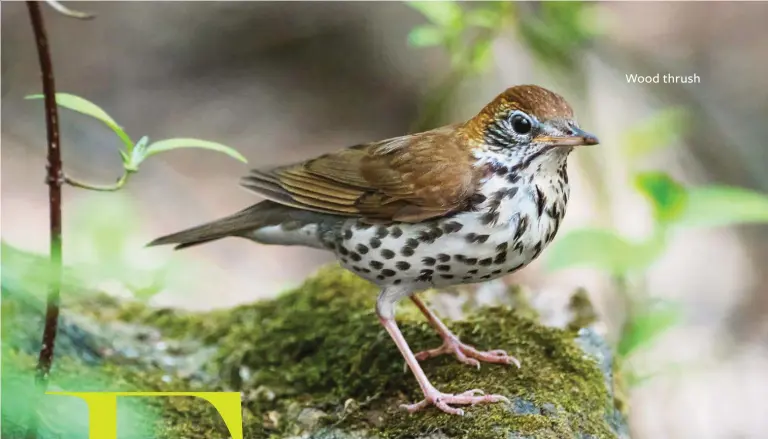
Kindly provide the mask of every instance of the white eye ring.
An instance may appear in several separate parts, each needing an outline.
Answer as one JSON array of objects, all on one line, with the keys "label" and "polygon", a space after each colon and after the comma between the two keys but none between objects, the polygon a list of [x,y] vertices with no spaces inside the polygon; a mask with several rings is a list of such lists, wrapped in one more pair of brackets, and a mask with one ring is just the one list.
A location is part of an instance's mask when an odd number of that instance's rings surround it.
[{"label": "white eye ring", "polygon": [[534,127],[534,123],[532,119],[524,113],[519,111],[515,111],[509,118],[509,123],[511,128],[516,134],[524,136],[530,134]]}]

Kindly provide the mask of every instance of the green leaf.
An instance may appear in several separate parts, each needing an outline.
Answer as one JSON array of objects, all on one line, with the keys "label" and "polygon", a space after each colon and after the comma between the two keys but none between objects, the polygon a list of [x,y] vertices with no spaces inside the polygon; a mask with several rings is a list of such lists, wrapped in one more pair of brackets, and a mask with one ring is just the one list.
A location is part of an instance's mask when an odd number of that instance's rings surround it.
[{"label": "green leaf", "polygon": [[485,39],[476,43],[472,50],[472,55],[471,64],[474,71],[479,73],[485,71],[491,64],[493,51],[492,50],[492,45],[493,41],[490,39]]},{"label": "green leaf", "polygon": [[630,158],[638,158],[649,154],[670,145],[682,136],[686,131],[688,124],[688,115],[683,109],[677,108],[669,108],[658,112],[649,118],[636,125],[626,132],[622,142],[625,151]]},{"label": "green leaf", "polygon": [[626,385],[631,389],[636,389],[646,384],[652,380],[661,376],[674,377],[689,375],[704,367],[701,363],[673,363],[664,365],[650,372],[641,373],[624,363],[622,374],[625,380]]},{"label": "green leaf", "polygon": [[688,195],[686,189],[674,180],[668,174],[661,172],[646,172],[635,175],[635,183],[637,187],[652,203],[655,219],[661,224],[667,224],[674,221],[681,216],[685,208]]},{"label": "green leaf", "polygon": [[701,227],[717,227],[737,224],[756,223],[768,223],[768,195],[742,188],[716,185],[697,187],[688,190],[688,200],[683,213],[677,222],[678,226]]},{"label": "green leaf", "polygon": [[132,172],[137,172],[140,164],[147,156],[147,148],[149,143],[149,139],[147,136],[143,136],[136,144],[131,152],[130,156],[126,155],[123,158],[124,166],[124,170]]},{"label": "green leaf", "polygon": [[499,25],[501,17],[498,11],[492,9],[476,8],[466,13],[466,19],[467,23],[473,26],[481,27],[490,29],[494,29]]},{"label": "green leaf", "polygon": [[[134,143],[123,129],[117,123],[114,119],[101,108],[95,104],[81,97],[72,94],[64,93],[56,93],[56,103],[60,106],[89,116],[101,121],[116,133],[116,134],[122,141],[126,147],[126,150],[130,152],[133,147]],[[25,96],[25,99],[42,99],[45,95],[39,94]]]},{"label": "green leaf", "polygon": [[669,302],[657,302],[634,314],[627,323],[618,346],[618,354],[623,357],[626,357],[640,348],[649,345],[663,334],[676,325],[682,320],[683,314],[682,306]]},{"label": "green leaf", "polygon": [[438,26],[444,28],[450,28],[460,26],[462,15],[462,9],[454,1],[407,1],[406,4],[412,8],[417,10],[423,14],[429,21]]},{"label": "green leaf", "polygon": [[149,140],[148,136],[144,136],[139,139],[139,140],[134,147],[134,150],[137,150],[142,151],[146,149],[149,144]]},{"label": "green leaf", "polygon": [[[66,93],[56,93],[56,100],[57,104],[64,107],[90,116],[100,120],[110,125],[118,126],[117,122],[102,109],[91,102],[78,96]],[[43,99],[44,95],[43,94],[27,95],[24,99]]]},{"label": "green leaf", "polygon": [[611,230],[586,228],[574,230],[563,236],[552,243],[547,253],[547,265],[549,269],[554,270],[577,267],[590,267],[599,269],[614,275],[624,275],[632,271],[644,270],[651,265],[663,247],[663,240],[653,239],[646,243],[638,244],[628,241]]},{"label": "green leaf", "polygon": [[608,29],[608,20],[604,20],[605,10],[594,3],[582,3],[583,6],[577,16],[577,28],[580,29],[585,38],[592,38],[606,34]]},{"label": "green leaf", "polygon": [[414,47],[426,47],[440,45],[444,40],[444,36],[442,31],[437,27],[430,25],[421,25],[412,29],[408,35],[408,43]]},{"label": "green leaf", "polygon": [[244,163],[247,163],[247,159],[235,149],[219,143],[203,140],[191,138],[175,138],[157,141],[153,143],[146,148],[146,153],[145,158],[161,152],[184,148],[201,148],[222,153]]},{"label": "green leaf", "polygon": [[521,38],[528,48],[544,65],[562,73],[572,74],[573,69],[578,68],[578,61],[583,50],[594,34],[584,26],[582,15],[586,6],[584,2],[575,2],[542,2],[537,13],[533,14],[526,14],[525,20],[519,20],[517,28]]}]

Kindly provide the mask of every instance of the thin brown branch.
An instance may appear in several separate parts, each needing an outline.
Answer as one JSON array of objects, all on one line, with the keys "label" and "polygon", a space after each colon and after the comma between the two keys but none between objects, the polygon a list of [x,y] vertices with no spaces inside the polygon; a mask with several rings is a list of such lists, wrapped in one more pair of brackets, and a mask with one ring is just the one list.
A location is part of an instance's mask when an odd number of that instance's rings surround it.
[{"label": "thin brown branch", "polygon": [[[44,100],[48,150],[47,155],[47,183],[49,187],[50,229],[50,255],[51,273],[46,310],[45,324],[36,372],[36,382],[40,397],[45,392],[53,359],[59,317],[62,264],[62,233],[61,188],[63,180],[57,108],[55,97],[55,84],[52,64],[46,32],[39,2],[26,1],[35,38],[41,72]],[[27,437],[34,438],[37,434],[37,421],[36,406],[34,404]]]}]

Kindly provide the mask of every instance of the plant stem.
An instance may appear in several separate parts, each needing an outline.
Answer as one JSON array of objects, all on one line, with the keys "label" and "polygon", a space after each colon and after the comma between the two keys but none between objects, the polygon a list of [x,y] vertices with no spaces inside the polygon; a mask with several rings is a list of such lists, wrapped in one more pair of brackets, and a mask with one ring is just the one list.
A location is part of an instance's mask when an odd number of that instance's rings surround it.
[{"label": "plant stem", "polygon": [[[55,97],[55,84],[52,64],[45,27],[39,4],[35,1],[26,1],[36,42],[41,72],[44,97],[48,152],[47,177],[46,181],[49,187],[50,228],[50,258],[51,270],[42,343],[36,370],[36,383],[40,397],[46,390],[53,357],[59,316],[62,267],[62,232],[61,187],[63,179],[57,108]],[[34,404],[27,437],[34,439],[37,435],[37,404]]]},{"label": "plant stem", "polygon": [[97,185],[80,181],[72,178],[66,175],[64,177],[63,182],[71,186],[95,191],[110,192],[116,191],[120,189],[124,186],[132,172],[130,171],[125,171],[123,175],[117,180],[115,184],[111,185]]},{"label": "plant stem", "polygon": [[51,7],[60,13],[66,16],[79,19],[86,20],[91,19],[95,17],[93,14],[84,12],[75,11],[68,8],[63,5],[55,0],[45,0]]}]

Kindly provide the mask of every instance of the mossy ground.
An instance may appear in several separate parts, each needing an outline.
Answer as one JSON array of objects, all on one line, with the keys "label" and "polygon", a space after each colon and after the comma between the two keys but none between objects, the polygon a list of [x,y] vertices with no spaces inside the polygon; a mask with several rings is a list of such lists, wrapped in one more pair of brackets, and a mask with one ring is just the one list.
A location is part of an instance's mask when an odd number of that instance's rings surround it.
[{"label": "mossy ground", "polygon": [[[503,349],[522,360],[522,368],[485,364],[478,370],[459,363],[452,357],[441,357],[423,362],[425,372],[440,391],[458,392],[474,388],[506,395],[515,403],[526,407],[515,415],[504,404],[468,407],[466,417],[449,416],[431,408],[415,415],[400,410],[397,405],[422,399],[418,386],[386,332],[380,327],[373,309],[377,291],[370,284],[334,266],[321,271],[298,288],[273,300],[206,314],[191,314],[149,309],[141,305],[118,306],[110,298],[78,308],[102,319],[147,324],[158,328],[169,338],[194,338],[219,348],[208,369],[219,377],[200,390],[241,390],[244,394],[244,430],[247,438],[294,436],[318,427],[297,419],[302,410],[313,409],[321,425],[349,431],[362,430],[383,438],[415,437],[438,431],[452,438],[507,438],[512,434],[540,438],[564,438],[586,433],[595,437],[615,437],[605,420],[612,404],[599,368],[574,342],[575,332],[543,327],[530,317],[502,308],[482,309],[461,322],[452,322],[448,325],[466,342],[483,349]],[[165,398],[152,403],[162,412],[155,420],[158,438],[205,438],[228,437],[223,422],[205,402],[187,398]],[[140,390],[189,390],[202,384],[169,376],[159,371],[108,366],[109,374],[117,374]],[[398,312],[398,323],[414,351],[434,347],[441,342],[433,330],[410,303],[403,303]]]}]

